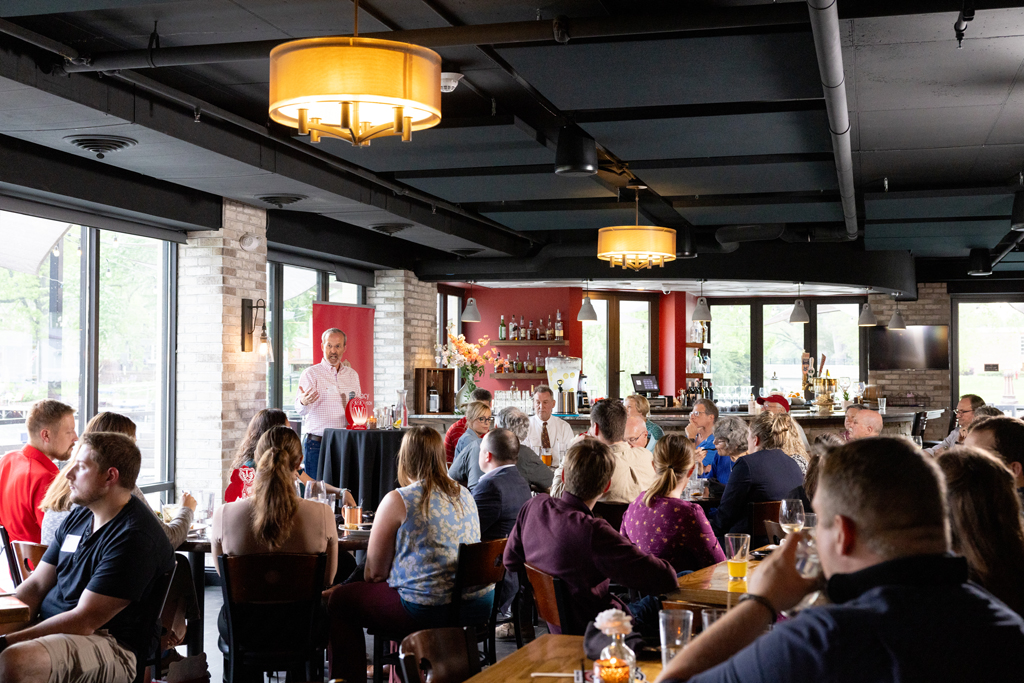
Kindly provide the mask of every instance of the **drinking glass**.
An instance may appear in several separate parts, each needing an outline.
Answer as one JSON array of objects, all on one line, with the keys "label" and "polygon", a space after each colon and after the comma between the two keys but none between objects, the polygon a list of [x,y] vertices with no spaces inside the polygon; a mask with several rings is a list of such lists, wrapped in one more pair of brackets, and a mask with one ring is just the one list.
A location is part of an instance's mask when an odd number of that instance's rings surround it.
[{"label": "drinking glass", "polygon": [[877,399],[878,403],[878,412],[881,414],[886,414],[886,409],[887,399],[884,397],[880,397]]},{"label": "drinking glass", "polygon": [[804,518],[803,529],[812,529],[816,528],[817,524],[817,517],[815,513],[804,513]]},{"label": "drinking glass", "polygon": [[806,578],[814,578],[818,576],[821,570],[820,561],[816,545],[815,529],[809,529],[801,534],[796,554],[796,568],[799,573]]},{"label": "drinking glass", "polygon": [[336,508],[337,497],[336,494],[328,494],[325,501],[333,515]]},{"label": "drinking glass", "polygon": [[691,636],[693,613],[688,610],[660,610],[659,615],[659,621],[661,642],[662,662],[663,667],[666,667],[673,657],[687,645]]},{"label": "drinking glass", "polygon": [[801,499],[784,499],[781,504],[779,516],[779,523],[788,535],[799,531],[804,527],[805,521],[805,515]]},{"label": "drinking glass", "polygon": [[750,538],[750,534],[726,534],[725,538],[726,542],[725,552],[727,560],[727,564],[730,580],[737,580],[746,578],[748,562],[748,557]]},{"label": "drinking glass", "polygon": [[305,498],[311,500],[318,501],[326,499],[326,491],[324,482],[314,480],[307,483],[306,487]]},{"label": "drinking glass", "polygon": [[726,614],[727,610],[719,608],[706,608],[701,611],[702,619],[702,625],[704,632],[714,623]]},{"label": "drinking glass", "polygon": [[361,506],[343,506],[343,518],[347,528],[355,528],[362,523],[362,510]]}]

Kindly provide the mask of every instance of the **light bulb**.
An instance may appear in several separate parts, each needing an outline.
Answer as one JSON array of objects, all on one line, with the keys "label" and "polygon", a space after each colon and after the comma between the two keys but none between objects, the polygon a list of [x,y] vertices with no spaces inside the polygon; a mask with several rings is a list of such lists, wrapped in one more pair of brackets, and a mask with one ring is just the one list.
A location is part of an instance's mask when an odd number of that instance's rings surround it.
[{"label": "light bulb", "polygon": [[258,352],[261,357],[266,357],[268,353],[268,345],[265,340],[261,340],[258,348]]},{"label": "light bulb", "polygon": [[55,258],[60,256],[60,252],[59,248],[56,244],[52,249],[52,254]]}]

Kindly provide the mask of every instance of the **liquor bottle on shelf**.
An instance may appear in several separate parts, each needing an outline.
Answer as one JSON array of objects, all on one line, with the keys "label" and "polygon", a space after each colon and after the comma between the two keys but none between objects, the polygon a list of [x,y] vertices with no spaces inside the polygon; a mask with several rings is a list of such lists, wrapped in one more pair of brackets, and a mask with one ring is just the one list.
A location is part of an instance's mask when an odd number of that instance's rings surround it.
[{"label": "liquor bottle on shelf", "polygon": [[519,353],[517,352],[514,368],[516,373],[523,373],[523,364],[519,357]]},{"label": "liquor bottle on shelf", "polygon": [[696,374],[701,372],[701,365],[700,354],[699,350],[695,348],[694,351],[691,364],[691,373]]},{"label": "liquor bottle on shelf", "polygon": [[504,315],[501,315],[500,323],[498,329],[498,341],[505,341],[507,338],[507,330]]},{"label": "liquor bottle on shelf", "polygon": [[514,314],[510,317],[509,328],[509,337],[508,337],[510,341],[518,341],[520,336],[520,331],[519,326],[516,322]]},{"label": "liquor bottle on shelf", "polygon": [[525,363],[525,373],[532,373],[535,371],[535,367],[534,362],[531,358],[530,354],[528,351]]},{"label": "liquor bottle on shelf", "polygon": [[550,315],[549,313],[545,336],[546,340],[551,341],[555,341],[555,337],[554,326]]},{"label": "liquor bottle on shelf", "polygon": [[560,309],[556,310],[555,333],[555,337],[556,341],[563,341],[564,337],[564,331],[563,324],[560,313]]},{"label": "liquor bottle on shelf", "polygon": [[[542,373],[546,371],[546,362],[545,357],[538,353],[536,361],[536,372]],[[548,355],[550,355],[550,348],[548,351]]]},{"label": "liquor bottle on shelf", "polygon": [[500,361],[500,352],[497,351],[494,364],[495,374],[499,374],[503,373],[503,366]]},{"label": "liquor bottle on shelf", "polygon": [[529,324],[527,335],[527,340],[534,341],[540,339],[537,335],[537,330],[534,326],[534,320],[530,319]]},{"label": "liquor bottle on shelf", "polygon": [[706,380],[707,384],[707,398],[712,401],[714,401],[714,393],[712,380]]},{"label": "liquor bottle on shelf", "polygon": [[518,328],[519,334],[519,341],[528,340],[527,333],[527,328],[523,317],[521,314]]}]

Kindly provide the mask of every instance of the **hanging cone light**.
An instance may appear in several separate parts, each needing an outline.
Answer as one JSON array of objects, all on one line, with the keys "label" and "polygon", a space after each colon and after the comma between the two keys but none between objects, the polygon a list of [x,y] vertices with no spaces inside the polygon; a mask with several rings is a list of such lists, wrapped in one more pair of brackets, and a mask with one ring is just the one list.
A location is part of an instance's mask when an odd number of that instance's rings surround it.
[{"label": "hanging cone light", "polygon": [[711,322],[712,320],[711,313],[706,298],[704,298],[702,289],[704,280],[700,280],[700,295],[691,316],[691,320],[695,322]]},{"label": "hanging cone light", "polygon": [[[801,298],[797,298],[790,316],[789,322],[792,323],[806,324],[810,322],[810,317],[805,307],[803,299]],[[798,297],[800,297],[800,283],[798,283]]]},{"label": "hanging cone light", "polygon": [[906,325],[903,317],[898,307],[898,301],[897,303],[897,307],[890,319],[887,327],[891,330],[896,330],[898,331],[906,329]]},{"label": "hanging cone light", "polygon": [[872,327],[877,326],[877,319],[870,306],[870,304],[866,303],[862,305],[862,310],[858,322],[858,326],[863,327]]},{"label": "hanging cone light", "polygon": [[598,317],[589,296],[589,279],[586,283],[587,287],[585,296],[580,310],[577,317],[577,321],[597,321]]}]

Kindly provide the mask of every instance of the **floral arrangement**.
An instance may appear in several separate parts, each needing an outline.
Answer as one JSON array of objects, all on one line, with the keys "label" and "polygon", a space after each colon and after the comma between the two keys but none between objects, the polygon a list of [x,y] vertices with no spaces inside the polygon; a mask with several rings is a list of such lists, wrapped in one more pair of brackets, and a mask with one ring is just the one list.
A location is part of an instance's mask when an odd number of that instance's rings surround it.
[{"label": "floral arrangement", "polygon": [[597,629],[608,635],[619,633],[626,635],[632,632],[632,617],[623,611],[616,609],[610,609],[599,613],[595,619],[595,625]]},{"label": "floral arrangement", "polygon": [[464,384],[463,390],[459,393],[467,395],[476,389],[475,380],[485,371],[487,363],[493,364],[496,369],[500,367],[504,370],[508,368],[510,364],[506,359],[501,359],[498,351],[494,348],[484,349],[489,343],[489,337],[485,336],[479,339],[476,344],[468,342],[464,335],[454,335],[453,324],[448,327],[447,333],[449,342],[444,345],[437,345],[436,349],[439,361],[444,367],[458,367]]}]

